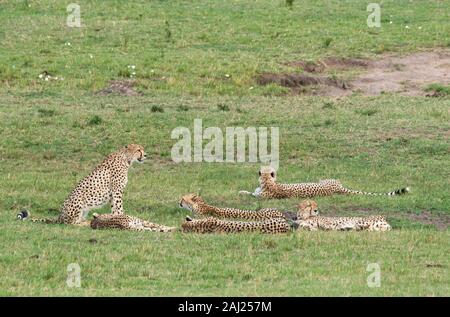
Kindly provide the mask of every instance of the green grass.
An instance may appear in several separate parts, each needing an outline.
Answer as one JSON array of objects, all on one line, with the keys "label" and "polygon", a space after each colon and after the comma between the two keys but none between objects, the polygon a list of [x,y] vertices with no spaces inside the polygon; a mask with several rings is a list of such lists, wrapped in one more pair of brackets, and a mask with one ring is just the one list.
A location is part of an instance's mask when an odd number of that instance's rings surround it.
[{"label": "green grass", "polygon": [[437,96],[442,97],[450,96],[450,85],[434,84],[430,84],[430,85],[426,87],[425,91],[433,93]]},{"label": "green grass", "polygon": [[[402,53],[446,47],[450,44],[449,4],[442,1],[383,1],[381,30],[366,27],[367,3],[356,1],[294,1],[290,7],[285,1],[135,1],[80,1],[83,29],[66,28],[66,4],[56,1],[1,1],[0,6],[0,267],[0,295],[294,295],[394,295],[449,296],[450,277],[448,255],[450,232],[412,220],[412,216],[429,211],[436,219],[450,216],[449,148],[450,115],[448,98],[403,97],[388,93],[374,98],[357,95],[338,99],[286,95],[286,89],[275,85],[258,87],[254,79],[257,73],[294,71],[283,63],[298,60],[316,60],[325,56],[368,57],[387,51]],[[275,207],[291,209],[299,200],[263,201],[238,195],[237,191],[255,189],[260,164],[192,163],[175,164],[171,159],[171,130],[182,125],[192,131],[195,118],[203,118],[203,127],[280,127],[280,182],[314,181],[330,177],[339,179],[350,188],[371,191],[386,191],[409,185],[411,194],[401,197],[360,197],[336,196],[317,199],[323,214],[385,214],[394,229],[389,233],[347,232],[299,232],[278,236],[247,234],[236,235],[150,234],[29,223],[14,220],[19,209],[28,208],[34,216],[56,217],[60,205],[78,181],[109,153],[128,143],[143,143],[150,158],[145,164],[132,167],[124,198],[125,212],[161,224],[179,226],[188,212],[177,207],[181,194],[198,191],[210,203],[244,208]],[[132,76],[130,65],[135,65],[137,88],[144,96],[101,96],[93,93],[113,80]],[[81,265],[82,288],[66,287],[67,267],[71,262]],[[366,266],[377,262],[381,269],[381,287],[368,288]],[[38,77],[45,71],[64,80],[43,80]],[[97,212],[110,212],[107,206]]]},{"label": "green grass", "polygon": [[[146,94],[193,95],[260,95],[281,93],[271,87],[257,87],[254,78],[258,73],[292,71],[285,63],[300,60],[314,60],[329,56],[360,57],[374,57],[378,54],[392,51],[404,53],[427,48],[450,46],[449,2],[443,1],[424,1],[392,0],[381,3],[381,28],[367,28],[367,1],[295,1],[288,7],[284,0],[266,1],[219,1],[199,0],[194,4],[184,1],[77,1],[81,8],[82,29],[66,27],[66,3],[57,0],[35,1],[2,1],[0,13],[0,79],[2,90],[11,91],[19,89],[57,94],[61,89],[77,96],[81,91],[91,93],[104,87],[109,80],[131,77],[129,66],[134,65],[139,88]],[[64,80],[44,81],[37,76],[45,71]]]},{"label": "green grass", "polygon": [[[407,214],[431,211],[437,216],[449,213],[449,178],[443,172],[449,170],[448,145],[449,114],[442,99],[386,96],[375,98],[354,97],[335,102],[331,110],[321,98],[221,98],[219,103],[230,106],[228,113],[217,109],[217,98],[195,99],[99,97],[73,100],[53,98],[20,98],[3,96],[0,115],[2,134],[0,149],[2,160],[0,191],[2,197],[0,218],[2,247],[0,288],[3,295],[310,295],[448,295],[449,275],[448,247],[450,234],[409,220]],[[170,150],[175,141],[170,139],[170,131],[177,126],[192,128],[194,118],[203,118],[203,126],[280,126],[281,157],[279,180],[287,182],[310,181],[335,176],[349,187],[365,190],[382,191],[408,185],[413,193],[403,197],[333,197],[317,199],[324,214],[332,210],[341,214],[360,209],[387,215],[394,227],[390,233],[315,233],[299,232],[284,236],[238,235],[145,234],[26,223],[13,220],[20,207],[26,207],[36,216],[57,216],[56,210],[77,181],[108,153],[129,142],[144,144],[151,158],[147,163],[131,168],[125,196],[125,209],[128,213],[166,225],[180,225],[188,212],[176,207],[181,194],[199,191],[206,200],[218,205],[253,208],[272,206],[292,209],[298,200],[260,201],[237,195],[239,189],[253,189],[257,183],[258,164],[193,163],[174,164],[170,159]],[[66,266],[74,261],[82,266],[82,289],[70,289],[65,286]],[[368,288],[366,266],[373,262],[380,263],[382,275],[381,288]],[[38,109],[56,110],[51,117],[43,117]],[[366,107],[379,110],[369,117],[360,111]],[[151,111],[154,103],[164,108],[164,113]],[[93,117],[103,118],[98,125],[87,124]],[[331,124],[324,124],[328,117],[334,118]],[[88,240],[93,238],[99,242],[93,245]],[[186,111],[178,110],[182,103]]]}]

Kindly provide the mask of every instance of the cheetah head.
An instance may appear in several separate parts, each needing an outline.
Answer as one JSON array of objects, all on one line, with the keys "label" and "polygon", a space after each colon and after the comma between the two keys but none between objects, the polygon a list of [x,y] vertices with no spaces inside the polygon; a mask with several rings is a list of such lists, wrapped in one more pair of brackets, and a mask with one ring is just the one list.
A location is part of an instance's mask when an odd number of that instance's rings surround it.
[{"label": "cheetah head", "polygon": [[305,220],[311,217],[314,217],[319,215],[318,204],[313,200],[303,200],[298,206],[297,218],[300,219]]},{"label": "cheetah head", "polygon": [[260,183],[265,180],[273,180],[275,183],[276,179],[276,169],[270,166],[264,166],[260,168],[259,173],[259,179]]},{"label": "cheetah head", "polygon": [[130,164],[136,162],[143,163],[143,162],[147,157],[144,151],[144,150],[143,146],[135,144],[130,144],[124,147],[124,154],[126,158]]},{"label": "cheetah head", "polygon": [[187,194],[183,196],[182,197],[180,201],[179,206],[182,208],[184,208],[192,212],[194,211],[199,204],[203,204],[205,202],[204,201],[200,196],[190,193],[192,194]]}]

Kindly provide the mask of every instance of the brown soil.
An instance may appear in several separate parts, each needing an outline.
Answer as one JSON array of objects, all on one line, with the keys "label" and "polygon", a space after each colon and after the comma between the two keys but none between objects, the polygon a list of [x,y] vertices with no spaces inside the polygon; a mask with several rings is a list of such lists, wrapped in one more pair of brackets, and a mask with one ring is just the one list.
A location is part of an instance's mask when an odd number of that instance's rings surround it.
[{"label": "brown soil", "polygon": [[116,94],[127,96],[139,96],[143,94],[139,92],[134,89],[135,83],[133,80],[114,80],[109,82],[109,85],[105,88],[97,92],[97,94],[101,95],[105,95]]},{"label": "brown soil", "polygon": [[[262,74],[257,77],[257,84],[264,85],[271,83],[276,83],[282,86],[291,88],[293,92],[330,96],[345,96],[357,92],[367,95],[378,95],[387,91],[409,96],[440,96],[435,94],[426,93],[424,89],[430,84],[435,83],[450,85],[450,51],[446,51],[420,52],[405,56],[385,55],[376,60],[371,60],[331,57],[317,62],[297,61],[285,63],[289,66],[302,68],[308,74],[294,74],[290,73],[280,74]],[[364,70],[359,76],[349,82],[339,81],[326,75],[327,71],[336,71]],[[303,90],[297,88],[316,85],[317,89]],[[322,75],[312,75],[318,73],[325,73]]]},{"label": "brown soil", "polygon": [[446,85],[450,84],[450,52],[423,52],[402,57],[390,56],[386,56],[382,59],[371,62],[368,68],[368,72],[360,76],[352,82],[354,90],[358,90],[367,95],[377,95],[383,92],[397,92],[403,95],[414,96],[426,96],[424,88],[431,83],[438,83]]}]

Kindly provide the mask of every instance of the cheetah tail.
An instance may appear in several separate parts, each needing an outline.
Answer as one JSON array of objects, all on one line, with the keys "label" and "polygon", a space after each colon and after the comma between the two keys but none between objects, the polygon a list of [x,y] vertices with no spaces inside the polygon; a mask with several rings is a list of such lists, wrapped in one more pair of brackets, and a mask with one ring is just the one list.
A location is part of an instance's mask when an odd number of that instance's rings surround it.
[{"label": "cheetah tail", "polygon": [[25,220],[30,219],[31,222],[40,222],[48,224],[53,224],[57,223],[57,221],[56,219],[38,218],[31,218],[31,215],[29,211],[25,209],[23,209],[16,216],[18,220]]},{"label": "cheetah tail", "polygon": [[355,194],[364,195],[381,196],[386,195],[390,196],[394,196],[403,195],[411,191],[410,190],[408,187],[406,187],[404,188],[398,189],[394,191],[382,193],[363,192],[363,191],[354,190],[343,188],[341,193],[344,194]]},{"label": "cheetah tail", "polygon": [[291,230],[295,230],[299,228],[299,223],[297,222],[292,220],[288,220],[288,224],[290,225]]}]

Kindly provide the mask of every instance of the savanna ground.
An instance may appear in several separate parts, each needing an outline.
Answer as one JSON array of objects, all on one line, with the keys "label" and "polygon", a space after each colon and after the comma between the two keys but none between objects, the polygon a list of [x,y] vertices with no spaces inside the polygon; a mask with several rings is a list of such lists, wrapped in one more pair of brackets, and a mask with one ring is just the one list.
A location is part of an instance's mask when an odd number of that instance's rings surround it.
[{"label": "savanna ground", "polygon": [[[385,54],[405,55],[420,51],[446,51],[450,45],[449,3],[444,1],[383,1],[381,8],[381,28],[367,28],[366,1],[294,1],[291,9],[284,1],[135,1],[80,1],[82,28],[66,27],[66,3],[49,1],[0,1],[0,160],[0,295],[226,295],[339,295],[407,295],[436,296],[449,295],[450,199],[450,161],[449,157],[450,117],[449,83],[433,83],[434,97],[406,96],[391,92],[369,97],[356,91],[342,98],[309,95],[309,87],[294,90],[276,84],[258,85],[259,74],[304,74],[300,61],[314,62],[331,57],[373,60]],[[317,199],[323,215],[351,215],[386,214],[394,229],[387,233],[349,232],[295,232],[281,236],[250,234],[233,235],[151,234],[114,231],[95,231],[88,228],[16,222],[15,215],[22,208],[28,208],[34,216],[56,217],[58,208],[71,190],[105,155],[130,142],[144,144],[151,160],[131,168],[124,200],[126,212],[162,224],[179,226],[188,212],[177,207],[181,194],[198,191],[207,201],[222,206],[254,208],[271,206],[291,209],[299,200],[261,201],[236,194],[239,190],[256,188],[259,163],[174,163],[171,159],[171,130],[182,125],[192,130],[195,117],[203,119],[203,127],[280,127],[280,165],[278,179],[285,182],[314,181],[325,178],[337,178],[350,188],[371,191],[385,191],[408,185],[412,193],[401,197],[375,197],[337,196]],[[133,80],[136,95],[98,94],[112,80]],[[77,262],[81,268],[81,288],[69,288],[66,284],[68,264]],[[367,287],[367,264],[378,263],[381,270],[381,287]],[[329,78],[350,79],[362,70],[357,68],[344,71],[332,70]]]}]

